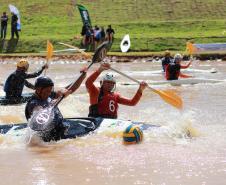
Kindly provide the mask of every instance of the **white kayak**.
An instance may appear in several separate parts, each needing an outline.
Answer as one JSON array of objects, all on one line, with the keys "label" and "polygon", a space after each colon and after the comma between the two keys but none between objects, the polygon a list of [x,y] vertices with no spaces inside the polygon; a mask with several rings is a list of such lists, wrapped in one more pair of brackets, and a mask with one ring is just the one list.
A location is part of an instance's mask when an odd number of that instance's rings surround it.
[{"label": "white kayak", "polygon": [[192,72],[199,73],[217,73],[218,72],[216,68],[206,69],[207,70],[203,69],[205,70],[201,69],[197,69],[189,68],[187,69],[183,69],[181,70],[185,72],[189,72],[194,73]]},{"label": "white kayak", "polygon": [[[189,73],[216,73],[218,72],[216,68],[206,69],[200,69],[188,68],[186,69],[181,69],[182,72]],[[151,71],[143,71],[144,73],[153,74],[162,74],[166,73],[162,70],[153,70]],[[139,73],[142,73],[142,71],[139,71]],[[135,72],[137,71],[133,72],[133,73],[137,73]]]},{"label": "white kayak", "polygon": [[130,38],[128,34],[126,35],[125,35],[121,42],[120,47],[122,52],[127,52],[129,50],[131,43],[130,42]]},{"label": "white kayak", "polygon": [[[209,83],[217,83],[226,82],[225,80],[210,79],[194,78],[188,78],[184,79],[174,80],[170,80],[166,81],[168,80],[154,81],[146,81],[148,84],[153,85],[161,85],[166,84],[175,85],[192,84],[190,85],[195,84],[200,84],[204,83],[202,84]],[[125,82],[127,83],[121,83],[121,85],[137,85],[137,83],[129,82]]]}]

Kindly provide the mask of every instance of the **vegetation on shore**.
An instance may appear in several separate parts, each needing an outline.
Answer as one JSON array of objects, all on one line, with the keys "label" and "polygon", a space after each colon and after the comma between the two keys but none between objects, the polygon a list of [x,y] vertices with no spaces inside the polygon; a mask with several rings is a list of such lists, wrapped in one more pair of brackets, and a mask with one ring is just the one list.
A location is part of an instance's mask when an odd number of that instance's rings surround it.
[{"label": "vegetation on shore", "polygon": [[[55,49],[61,49],[66,47],[57,44],[57,42],[63,42],[78,46],[80,46],[81,37],[79,39],[82,25],[80,14],[75,6],[75,3],[83,4],[89,11],[93,25],[103,26],[106,28],[109,23],[115,30],[115,40],[113,45],[111,51],[120,51],[119,45],[123,35],[129,33],[131,38],[131,47],[130,51],[143,51],[160,52],[168,49],[174,51],[184,51],[186,42],[193,41],[196,43],[207,43],[226,42],[226,1],[222,0],[163,0],[159,1],[153,0],[97,0],[93,1],[87,0],[32,0],[16,1],[0,0],[0,12],[6,11],[9,15],[8,5],[9,3],[17,6],[21,13],[22,31],[15,52],[33,53],[45,51],[47,39],[51,40]],[[7,41],[10,37],[10,21],[8,26]],[[4,47],[2,52],[5,52]]]}]

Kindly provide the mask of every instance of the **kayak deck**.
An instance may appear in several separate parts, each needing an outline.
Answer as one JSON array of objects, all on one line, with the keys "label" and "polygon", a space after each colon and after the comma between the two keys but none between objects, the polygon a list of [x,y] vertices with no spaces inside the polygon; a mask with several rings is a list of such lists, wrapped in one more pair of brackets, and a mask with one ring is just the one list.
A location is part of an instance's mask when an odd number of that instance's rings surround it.
[{"label": "kayak deck", "polygon": [[13,105],[25,103],[30,100],[30,99],[32,95],[32,93],[25,93],[27,94],[23,94],[21,97],[15,98],[9,98],[11,99],[4,97],[6,96],[1,96],[0,99],[0,105]]},{"label": "kayak deck", "polygon": [[[139,125],[142,130],[147,130],[151,128],[156,128],[161,126],[146,123],[138,122],[127,121],[111,119],[95,118],[66,118],[68,119],[64,119],[64,124],[69,127],[68,128],[64,138],[62,139],[69,139],[78,137],[86,135],[95,130],[101,126],[103,126],[102,128],[98,129],[98,131],[105,130],[105,131],[110,129],[110,130],[118,128],[122,131],[130,124]],[[16,124],[0,125],[0,134],[6,134],[10,131],[14,131],[21,130],[27,128],[27,123],[24,123],[20,124]]]}]

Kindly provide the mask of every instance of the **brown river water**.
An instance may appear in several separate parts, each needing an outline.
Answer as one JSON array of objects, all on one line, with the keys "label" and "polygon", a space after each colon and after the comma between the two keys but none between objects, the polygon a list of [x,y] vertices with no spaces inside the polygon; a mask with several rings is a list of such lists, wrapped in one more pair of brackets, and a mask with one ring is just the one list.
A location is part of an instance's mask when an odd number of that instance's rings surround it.
[{"label": "brown river water", "polygon": [[[95,133],[80,138],[49,143],[42,146],[27,146],[25,139],[25,134],[12,134],[0,135],[0,184],[5,185],[59,185],[63,184],[72,185],[76,184],[85,185],[141,185],[145,184],[150,185],[226,185],[226,168],[226,82],[206,83],[191,85],[172,86],[168,84],[151,86],[157,89],[174,91],[184,100],[184,109],[180,111],[167,104],[156,94],[146,89],[140,102],[135,107],[119,106],[119,119],[142,121],[152,124],[162,125],[167,132],[144,132],[144,139],[142,143],[128,146],[122,144],[122,138],[114,134],[115,131]],[[81,62],[63,61],[53,61],[46,74],[54,80],[56,89],[63,87],[78,77],[79,69],[87,65],[85,61]],[[161,69],[161,65],[158,61],[148,62],[139,60],[129,63],[112,63],[113,67],[140,80],[163,80],[162,74],[152,72]],[[64,100],[59,107],[65,118],[87,116],[89,102],[89,98],[83,83],[79,90]],[[226,64],[221,61],[195,61],[190,69],[200,69],[200,71],[188,71],[187,73],[199,78],[225,80],[226,76]],[[0,106],[0,124],[4,124],[25,122],[24,112],[25,104],[17,106]],[[123,83],[130,83],[131,81],[117,74],[117,89],[123,96],[132,97],[137,89],[138,85],[123,85]],[[4,82],[6,77],[15,70],[15,61],[7,60],[0,63],[0,83]],[[30,71],[34,71],[45,61],[30,59]],[[188,129],[193,137],[188,139],[184,134]],[[211,73],[207,71],[213,68],[217,69],[218,73]],[[91,69],[88,74],[99,66],[95,64]],[[0,95],[5,95],[1,86]],[[31,92],[26,87],[23,92]]]}]

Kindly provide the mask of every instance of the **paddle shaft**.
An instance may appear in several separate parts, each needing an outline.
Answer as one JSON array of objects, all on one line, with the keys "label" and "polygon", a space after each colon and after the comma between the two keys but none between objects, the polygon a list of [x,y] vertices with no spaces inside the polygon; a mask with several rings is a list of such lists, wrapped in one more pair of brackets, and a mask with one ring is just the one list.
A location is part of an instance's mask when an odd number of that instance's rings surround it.
[{"label": "paddle shaft", "polygon": [[[47,68],[45,68],[44,72],[44,76],[46,76],[47,70]],[[48,66],[49,59],[48,60],[47,58],[46,63]]]},{"label": "paddle shaft", "polygon": [[[69,91],[70,90],[76,88],[78,88],[76,87],[80,85],[81,84],[78,85],[78,82],[83,78],[86,73],[87,72],[82,72],[82,74],[77,78],[79,79],[75,80],[75,82],[66,87]],[[60,97],[55,103],[53,107],[55,107],[62,101],[65,96],[64,95]],[[92,65],[96,62],[92,62],[92,64],[91,62],[87,68],[87,71]]]},{"label": "paddle shaft", "polygon": [[[87,70],[95,63],[97,63],[101,61],[106,55],[106,47],[109,45],[107,44],[109,43],[105,42],[103,43],[99,46],[95,52],[93,57],[92,60],[92,61],[87,68]],[[79,77],[75,82],[71,84],[66,87],[69,90],[75,91],[73,90],[76,89],[80,86],[80,83],[82,83],[83,78],[86,73],[87,72],[82,72],[82,73]],[[59,100],[56,101],[53,107],[55,107],[62,101],[65,96],[64,95],[60,97]]]},{"label": "paddle shaft", "polygon": [[82,50],[77,47],[73,46],[72,45],[60,42],[57,42],[60,44],[68,47],[71,48],[78,50],[80,52],[85,55],[90,55],[88,54]]},{"label": "paddle shaft", "polygon": [[[118,73],[123,76],[124,76],[129,79],[139,84],[141,83],[139,81],[135,79],[130,76],[129,76],[126,74],[120,71],[118,71],[118,70],[111,67],[110,68],[110,69]],[[155,92],[156,92],[158,91],[149,86],[146,87]]]},{"label": "paddle shaft", "polygon": [[[181,98],[176,95],[172,93],[166,92],[159,90],[157,90],[149,86],[146,87],[149,89],[160,96],[164,101],[173,106],[179,109],[182,109],[183,105],[183,103],[181,99]],[[111,67],[110,68],[110,69],[122,75],[123,76],[124,76],[137,83],[139,84],[141,83],[137,80],[123,73],[122,72],[115,69]]]}]

